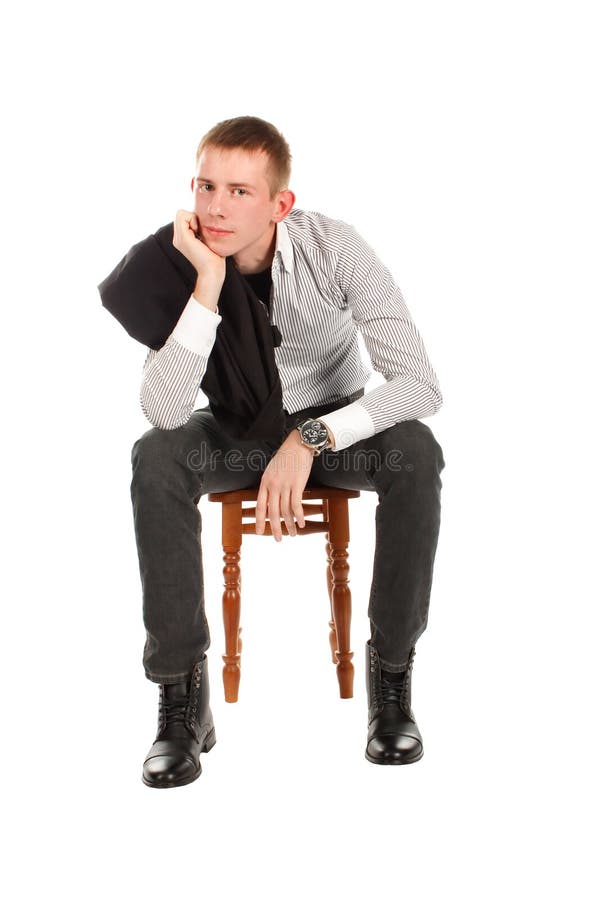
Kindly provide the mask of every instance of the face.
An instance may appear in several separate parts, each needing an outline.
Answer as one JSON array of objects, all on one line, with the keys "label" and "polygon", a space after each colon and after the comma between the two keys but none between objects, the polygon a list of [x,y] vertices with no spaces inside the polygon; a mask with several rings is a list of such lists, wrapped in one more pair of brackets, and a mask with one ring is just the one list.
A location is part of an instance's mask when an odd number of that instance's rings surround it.
[{"label": "face", "polygon": [[271,199],[267,174],[268,158],[263,151],[250,152],[237,148],[228,149],[208,146],[200,156],[192,186],[194,197],[194,210],[198,217],[203,241],[219,256],[233,256],[242,270],[251,270],[258,263],[264,261],[272,247],[277,222],[286,217],[295,199],[290,191],[277,192]]}]

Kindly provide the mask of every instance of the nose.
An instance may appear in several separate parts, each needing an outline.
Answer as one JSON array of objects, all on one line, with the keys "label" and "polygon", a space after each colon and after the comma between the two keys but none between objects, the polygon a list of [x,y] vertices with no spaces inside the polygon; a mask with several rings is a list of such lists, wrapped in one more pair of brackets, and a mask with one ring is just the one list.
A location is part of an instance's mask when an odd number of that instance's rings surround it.
[{"label": "nose", "polygon": [[211,192],[211,198],[207,208],[209,215],[222,216],[225,214],[226,208],[225,200],[223,191],[215,190]]}]

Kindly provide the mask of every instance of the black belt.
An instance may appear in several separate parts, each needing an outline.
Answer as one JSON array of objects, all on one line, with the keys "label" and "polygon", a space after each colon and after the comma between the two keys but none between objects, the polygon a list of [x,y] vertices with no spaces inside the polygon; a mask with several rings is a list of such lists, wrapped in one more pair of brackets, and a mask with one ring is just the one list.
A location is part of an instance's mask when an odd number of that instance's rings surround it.
[{"label": "black belt", "polygon": [[364,388],[360,388],[351,395],[335,400],[328,401],[327,403],[321,405],[308,407],[302,410],[290,413],[284,409],[285,415],[289,418],[293,418],[299,421],[309,417],[316,418],[327,413],[341,408],[353,402],[364,395]]}]

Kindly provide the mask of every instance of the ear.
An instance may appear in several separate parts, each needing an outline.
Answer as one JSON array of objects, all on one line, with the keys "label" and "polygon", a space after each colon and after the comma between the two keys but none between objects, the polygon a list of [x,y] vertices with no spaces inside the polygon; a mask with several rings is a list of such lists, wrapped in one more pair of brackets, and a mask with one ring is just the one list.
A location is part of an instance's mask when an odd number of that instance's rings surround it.
[{"label": "ear", "polygon": [[194,175],[191,179],[190,187],[192,192],[194,191],[194,186],[195,178]]},{"label": "ear", "polygon": [[282,221],[290,212],[296,200],[294,193],[289,190],[279,191],[276,197],[276,204],[275,211],[272,217],[272,221],[277,222]]}]

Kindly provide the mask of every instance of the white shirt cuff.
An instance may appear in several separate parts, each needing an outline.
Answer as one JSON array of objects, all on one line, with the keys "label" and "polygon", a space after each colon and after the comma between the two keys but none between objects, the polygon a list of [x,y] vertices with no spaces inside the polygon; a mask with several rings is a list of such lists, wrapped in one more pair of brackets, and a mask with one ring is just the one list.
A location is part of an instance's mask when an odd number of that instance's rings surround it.
[{"label": "white shirt cuff", "polygon": [[335,452],[342,450],[360,440],[370,437],[375,434],[375,427],[371,417],[358,400],[347,406],[318,417],[319,421],[323,421],[334,435],[336,446],[332,448]]},{"label": "white shirt cuff", "polygon": [[193,294],[189,299],[171,335],[177,342],[192,351],[203,356],[209,355],[215,341],[217,327],[223,318],[217,312],[213,312],[195,299]]}]

